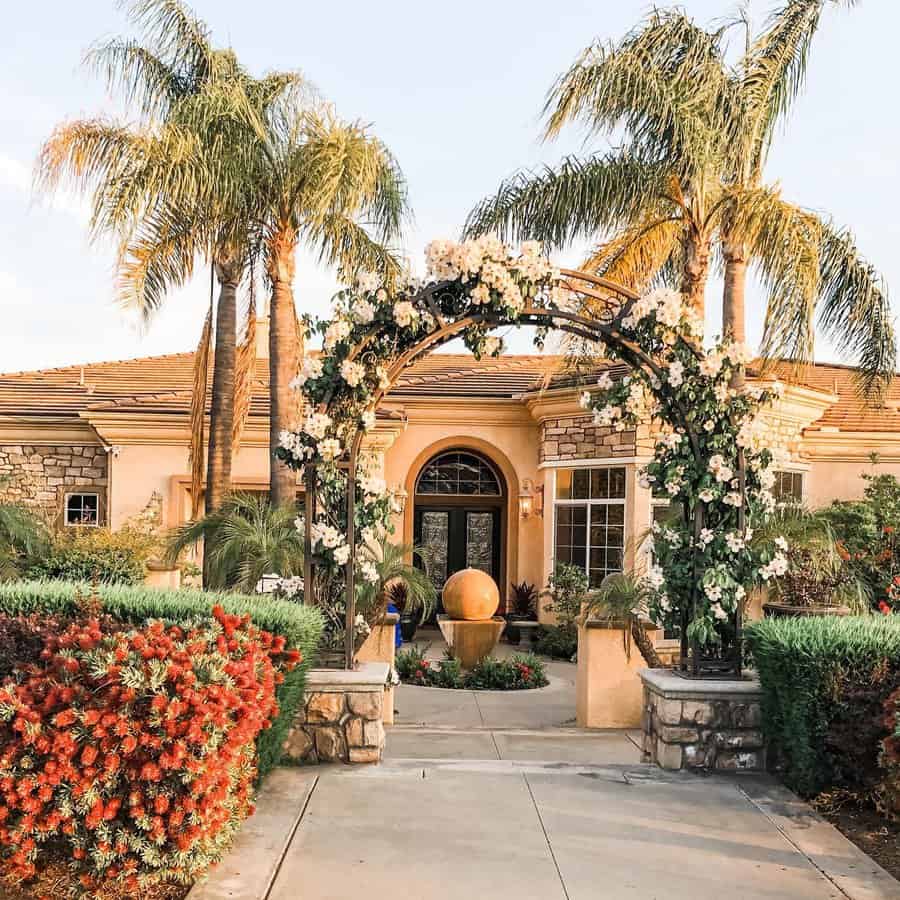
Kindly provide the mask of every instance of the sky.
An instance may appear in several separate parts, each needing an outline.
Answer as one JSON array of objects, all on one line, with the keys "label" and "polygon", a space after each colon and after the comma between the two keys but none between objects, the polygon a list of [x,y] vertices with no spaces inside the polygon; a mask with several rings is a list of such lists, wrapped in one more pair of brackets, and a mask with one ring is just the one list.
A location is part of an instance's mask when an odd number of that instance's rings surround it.
[{"label": "sky", "polygon": [[[573,131],[551,145],[539,142],[540,110],[548,86],[594,38],[616,39],[640,21],[650,7],[644,0],[490,0],[456,0],[451,4],[422,0],[342,0],[330,3],[277,0],[194,0],[194,10],[212,26],[215,43],[231,45],[251,72],[300,68],[345,119],[362,120],[392,149],[406,175],[414,217],[403,248],[421,266],[423,248],[433,237],[457,238],[469,208],[517,169],[558,161],[565,153],[601,151],[605,144]],[[81,63],[85,51],[97,40],[131,32],[117,0],[50,0],[44,3],[4,3],[0,50],[0,305],[5,313],[0,338],[0,372],[185,351],[196,346],[207,304],[208,274],[170,296],[165,307],[146,328],[115,305],[112,242],[89,243],[84,201],[65,194],[50,200],[32,194],[31,173],[40,146],[60,121],[103,113],[134,118]],[[770,156],[767,179],[781,184],[787,199],[829,214],[855,232],[860,249],[895,287],[894,306],[900,303],[900,224],[896,215],[900,193],[900,118],[896,114],[896,35],[900,26],[900,4],[883,0],[863,0],[853,10],[830,6],[814,43],[807,84]],[[299,310],[324,315],[336,286],[334,275],[300,252],[295,290]],[[713,23],[733,14],[737,4],[720,0],[687,0],[681,6],[700,23]],[[748,300],[748,339],[755,344],[761,333],[765,295],[752,283]],[[708,290],[708,330],[717,330],[721,286],[714,278]],[[750,16],[758,26],[777,0],[750,0]],[[554,257],[562,264],[576,264],[584,248],[572,247]],[[508,342],[513,350],[528,352],[527,335],[518,333]],[[816,354],[822,361],[836,358],[826,342],[818,342]]]}]

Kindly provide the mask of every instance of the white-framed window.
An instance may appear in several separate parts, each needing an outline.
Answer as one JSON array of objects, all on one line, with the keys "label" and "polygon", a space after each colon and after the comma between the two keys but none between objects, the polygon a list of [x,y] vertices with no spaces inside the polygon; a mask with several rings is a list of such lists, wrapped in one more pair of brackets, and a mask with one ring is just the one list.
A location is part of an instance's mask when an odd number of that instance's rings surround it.
[{"label": "white-framed window", "polygon": [[804,483],[803,472],[782,470],[775,472],[775,480],[772,491],[776,501],[779,505],[802,505],[804,498]]},{"label": "white-framed window", "polygon": [[621,572],[624,566],[625,540],[626,468],[618,466],[613,467],[557,469],[554,505],[554,558],[557,563],[568,563],[584,568],[592,587],[598,587],[606,575]]},{"label": "white-framed window", "polygon": [[100,525],[100,497],[98,493],[86,492],[68,493],[65,498],[64,517],[64,525],[74,527],[96,527]]}]

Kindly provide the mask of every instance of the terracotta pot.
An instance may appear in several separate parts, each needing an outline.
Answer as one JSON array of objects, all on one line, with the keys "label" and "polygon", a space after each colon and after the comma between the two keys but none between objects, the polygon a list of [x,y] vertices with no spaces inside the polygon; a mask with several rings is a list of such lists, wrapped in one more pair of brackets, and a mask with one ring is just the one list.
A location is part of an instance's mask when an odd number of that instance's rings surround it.
[{"label": "terracotta pot", "polygon": [[491,619],[499,606],[500,600],[499,590],[493,579],[484,571],[469,568],[454,573],[445,583],[442,594],[442,601],[447,616],[453,620],[480,621]]}]

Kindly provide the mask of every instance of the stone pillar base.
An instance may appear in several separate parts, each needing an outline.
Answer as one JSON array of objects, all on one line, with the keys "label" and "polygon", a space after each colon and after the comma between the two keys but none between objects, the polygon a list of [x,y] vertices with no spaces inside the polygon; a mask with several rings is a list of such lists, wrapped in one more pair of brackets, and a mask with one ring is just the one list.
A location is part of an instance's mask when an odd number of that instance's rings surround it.
[{"label": "stone pillar base", "polygon": [[765,771],[765,743],[761,728],[761,689],[758,680],[704,680],[683,678],[669,669],[645,669],[638,673],[643,683],[642,729],[643,733],[643,762],[654,762],[664,769],[689,769],[731,771]]},{"label": "stone pillar base", "polygon": [[498,617],[485,620],[455,620],[443,615],[438,617],[438,625],[449,647],[464,669],[470,669],[483,659],[491,654],[497,645],[506,626],[505,619]]},{"label": "stone pillar base", "polygon": [[376,763],[381,760],[385,742],[383,722],[383,705],[390,667],[386,662],[363,662],[356,670],[311,669],[307,675],[304,701],[283,746],[287,756],[294,761],[306,764],[332,762],[357,763]]}]

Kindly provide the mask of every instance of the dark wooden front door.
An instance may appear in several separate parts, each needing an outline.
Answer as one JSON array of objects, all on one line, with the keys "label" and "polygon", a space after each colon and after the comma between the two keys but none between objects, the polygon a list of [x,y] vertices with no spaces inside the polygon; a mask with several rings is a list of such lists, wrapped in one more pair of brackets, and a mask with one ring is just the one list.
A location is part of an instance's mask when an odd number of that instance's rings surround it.
[{"label": "dark wooden front door", "polygon": [[428,551],[430,577],[439,593],[449,576],[463,568],[476,568],[486,572],[500,585],[501,581],[501,510],[496,506],[472,506],[452,504],[417,505],[415,511],[415,543]]}]

